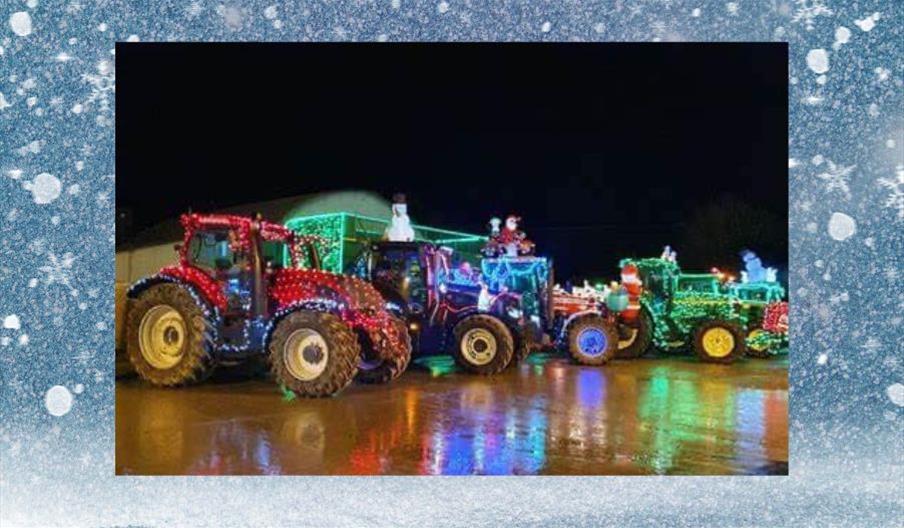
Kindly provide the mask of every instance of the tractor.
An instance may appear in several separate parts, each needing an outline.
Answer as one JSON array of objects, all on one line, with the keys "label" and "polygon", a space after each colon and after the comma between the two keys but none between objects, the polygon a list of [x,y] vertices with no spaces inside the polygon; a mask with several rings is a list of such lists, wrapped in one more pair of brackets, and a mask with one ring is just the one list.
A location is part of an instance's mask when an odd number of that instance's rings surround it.
[{"label": "tractor", "polygon": [[465,262],[457,262],[450,248],[420,241],[411,242],[375,241],[368,245],[347,271],[371,283],[386,300],[387,309],[407,322],[415,354],[449,353],[466,372],[487,375],[499,373],[513,361],[537,345],[540,334],[539,329],[524,313],[521,295],[492,287],[481,278],[481,273]]},{"label": "tractor", "polygon": [[717,363],[731,363],[745,355],[747,334],[750,314],[736,297],[726,292],[718,273],[683,273],[675,261],[667,258],[625,259],[619,264],[623,268],[630,263],[637,268],[643,287],[640,304],[641,308],[636,321],[632,345],[620,351],[620,357],[638,357],[649,351],[651,343],[662,350],[682,349],[689,346],[702,361]]},{"label": "tractor", "polygon": [[788,344],[788,303],[784,301],[785,293],[784,289],[779,283],[772,281],[731,283],[726,286],[729,293],[740,302],[740,309],[747,322],[747,335],[746,340],[748,357],[766,358],[787,350]]},{"label": "tractor", "polygon": [[[277,383],[300,396],[321,397],[336,394],[355,379],[365,383],[385,383],[401,375],[410,361],[410,339],[404,322],[385,311],[383,298],[370,284],[359,279],[321,271],[313,238],[296,234],[282,226],[252,216],[183,214],[184,242],[176,246],[179,262],[133,284],[128,290],[129,308],[126,318],[126,353],[138,376],[156,386],[175,386],[205,379],[217,365],[234,365],[257,358],[267,358]],[[303,258],[314,265],[302,270],[296,265]],[[292,267],[280,265],[288,260]]]},{"label": "tractor", "polygon": [[[603,365],[615,356],[618,349],[619,335],[617,314],[625,308],[617,292],[599,291],[587,285],[567,291],[554,284],[554,266],[549,258],[534,256],[483,258],[481,263],[483,280],[491,287],[518,293],[522,298],[524,314],[541,335],[540,345],[548,344],[567,352],[576,362],[587,365]],[[523,348],[517,359],[522,359],[534,348],[540,347]]]}]

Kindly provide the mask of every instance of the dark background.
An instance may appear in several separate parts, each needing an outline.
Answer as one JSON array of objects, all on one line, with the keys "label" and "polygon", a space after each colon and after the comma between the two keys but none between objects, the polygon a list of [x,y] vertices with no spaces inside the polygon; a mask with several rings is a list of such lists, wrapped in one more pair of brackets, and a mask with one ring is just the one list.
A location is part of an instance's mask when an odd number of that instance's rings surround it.
[{"label": "dark background", "polygon": [[787,45],[779,44],[165,44],[117,43],[117,233],[122,239],[191,208],[198,211],[325,190],[360,189],[376,191],[389,199],[394,192],[406,192],[413,223],[484,234],[489,217],[517,213],[539,253],[555,257],[558,278],[616,276],[618,259],[628,256],[658,256],[664,244],[672,244],[684,269],[740,268],[739,250],[749,246],[768,264],[787,270]]}]

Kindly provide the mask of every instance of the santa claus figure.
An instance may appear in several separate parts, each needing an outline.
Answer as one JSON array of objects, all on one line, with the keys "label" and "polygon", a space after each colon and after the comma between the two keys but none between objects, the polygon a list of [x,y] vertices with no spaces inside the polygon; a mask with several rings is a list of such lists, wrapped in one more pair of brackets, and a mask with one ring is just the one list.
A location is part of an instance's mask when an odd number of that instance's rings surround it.
[{"label": "santa claus figure", "polygon": [[625,322],[635,321],[641,308],[640,299],[643,289],[643,284],[639,276],[637,266],[631,263],[627,263],[622,269],[621,274],[621,284],[626,290],[628,294],[628,306],[626,310],[620,313],[622,318]]},{"label": "santa claus figure", "polygon": [[392,216],[390,224],[386,229],[384,233],[384,238],[390,241],[410,242],[414,240],[414,232],[411,226],[409,217],[407,214],[407,207],[404,194],[399,193],[393,196],[392,212]]},{"label": "santa claus figure", "polygon": [[528,255],[532,253],[534,248],[534,243],[527,239],[525,233],[517,228],[521,218],[514,215],[509,215],[506,219],[505,226],[496,238],[496,241],[501,248],[505,256],[514,257],[521,255]]}]

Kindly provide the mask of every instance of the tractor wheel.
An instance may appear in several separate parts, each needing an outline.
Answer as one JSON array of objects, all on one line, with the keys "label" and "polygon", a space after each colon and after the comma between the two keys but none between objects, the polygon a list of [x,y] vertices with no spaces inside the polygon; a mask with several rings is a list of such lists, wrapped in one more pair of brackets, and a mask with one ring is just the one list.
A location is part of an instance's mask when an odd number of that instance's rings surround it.
[{"label": "tractor wheel", "polygon": [[703,323],[697,327],[694,336],[693,347],[697,355],[702,361],[723,364],[731,363],[744,356],[746,348],[744,332],[737,324],[722,320],[711,320]]},{"label": "tractor wheel", "polygon": [[515,345],[512,362],[517,364],[522,362],[530,355],[533,350],[528,341],[528,340],[521,337],[520,338],[513,336],[513,338]]},{"label": "tractor wheel", "polygon": [[277,323],[270,337],[269,352],[271,368],[277,383],[300,396],[311,397],[323,397],[336,394],[350,384],[357,372],[360,347],[354,331],[335,315],[320,312],[301,310],[289,314]]},{"label": "tractor wheel", "polygon": [[204,311],[187,289],[177,284],[165,283],[152,286],[130,301],[130,307],[127,319],[126,354],[136,373],[143,379],[156,386],[174,386],[203,380],[212,372],[214,364],[210,355],[214,339],[212,323],[205,317]]},{"label": "tractor wheel", "polygon": [[454,345],[450,353],[461,367],[473,373],[484,375],[489,375],[501,372],[512,361],[514,353],[514,342],[513,337],[507,326],[495,317],[484,315],[472,315],[459,322],[453,329]]},{"label": "tractor wheel", "polygon": [[590,315],[578,319],[571,324],[567,330],[566,336],[569,355],[579,364],[596,366],[603,365],[615,356],[617,351],[618,335],[616,330],[602,317],[595,315]]},{"label": "tractor wheel", "polygon": [[637,326],[635,327],[620,324],[618,329],[619,338],[616,354],[616,358],[623,359],[633,359],[641,357],[649,351],[653,336],[653,320],[649,313],[646,309],[641,309],[638,315]]},{"label": "tractor wheel", "polygon": [[399,350],[393,351],[393,355],[387,359],[378,359],[368,336],[362,336],[362,350],[358,365],[357,381],[368,384],[380,384],[389,382],[400,376],[407,368],[411,358],[411,340],[405,322],[396,317],[391,316],[392,325],[396,327],[401,337],[399,345]]},{"label": "tractor wheel", "polygon": [[[756,338],[767,331],[760,328],[755,328],[748,333],[746,341],[747,345],[746,350],[746,356],[763,359],[771,357],[773,355],[769,346],[765,344],[756,344]],[[754,343],[750,343],[752,339]]]}]

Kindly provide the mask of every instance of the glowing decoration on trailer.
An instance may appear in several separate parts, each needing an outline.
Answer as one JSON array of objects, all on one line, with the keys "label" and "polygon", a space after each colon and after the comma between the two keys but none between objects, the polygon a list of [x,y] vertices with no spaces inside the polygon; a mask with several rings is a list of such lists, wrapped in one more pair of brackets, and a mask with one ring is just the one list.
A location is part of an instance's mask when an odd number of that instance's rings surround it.
[{"label": "glowing decoration on trailer", "polygon": [[545,296],[548,289],[551,264],[546,257],[512,257],[484,258],[481,262],[481,279],[488,284],[490,290],[505,290],[521,293],[524,313],[528,315],[542,315],[541,304],[543,300],[538,297]]},{"label": "glowing decoration on trailer", "polygon": [[536,245],[527,238],[525,233],[518,228],[521,218],[515,215],[510,215],[506,217],[504,228],[500,229],[500,219],[494,217],[489,220],[490,236],[482,251],[484,255],[490,258],[503,257],[514,257],[532,255]]},{"label": "glowing decoration on trailer", "polygon": [[[285,223],[287,228],[298,233],[318,235],[325,241],[317,246],[321,259],[322,269],[338,273],[345,271],[347,265],[354,263],[361,250],[373,241],[381,239],[390,222],[385,219],[344,212],[339,212],[289,218]],[[486,241],[486,237],[482,236],[411,224],[414,231],[414,240],[455,247],[457,251],[470,250],[465,252],[477,256],[479,247]],[[365,265],[359,262],[359,266]]]}]

